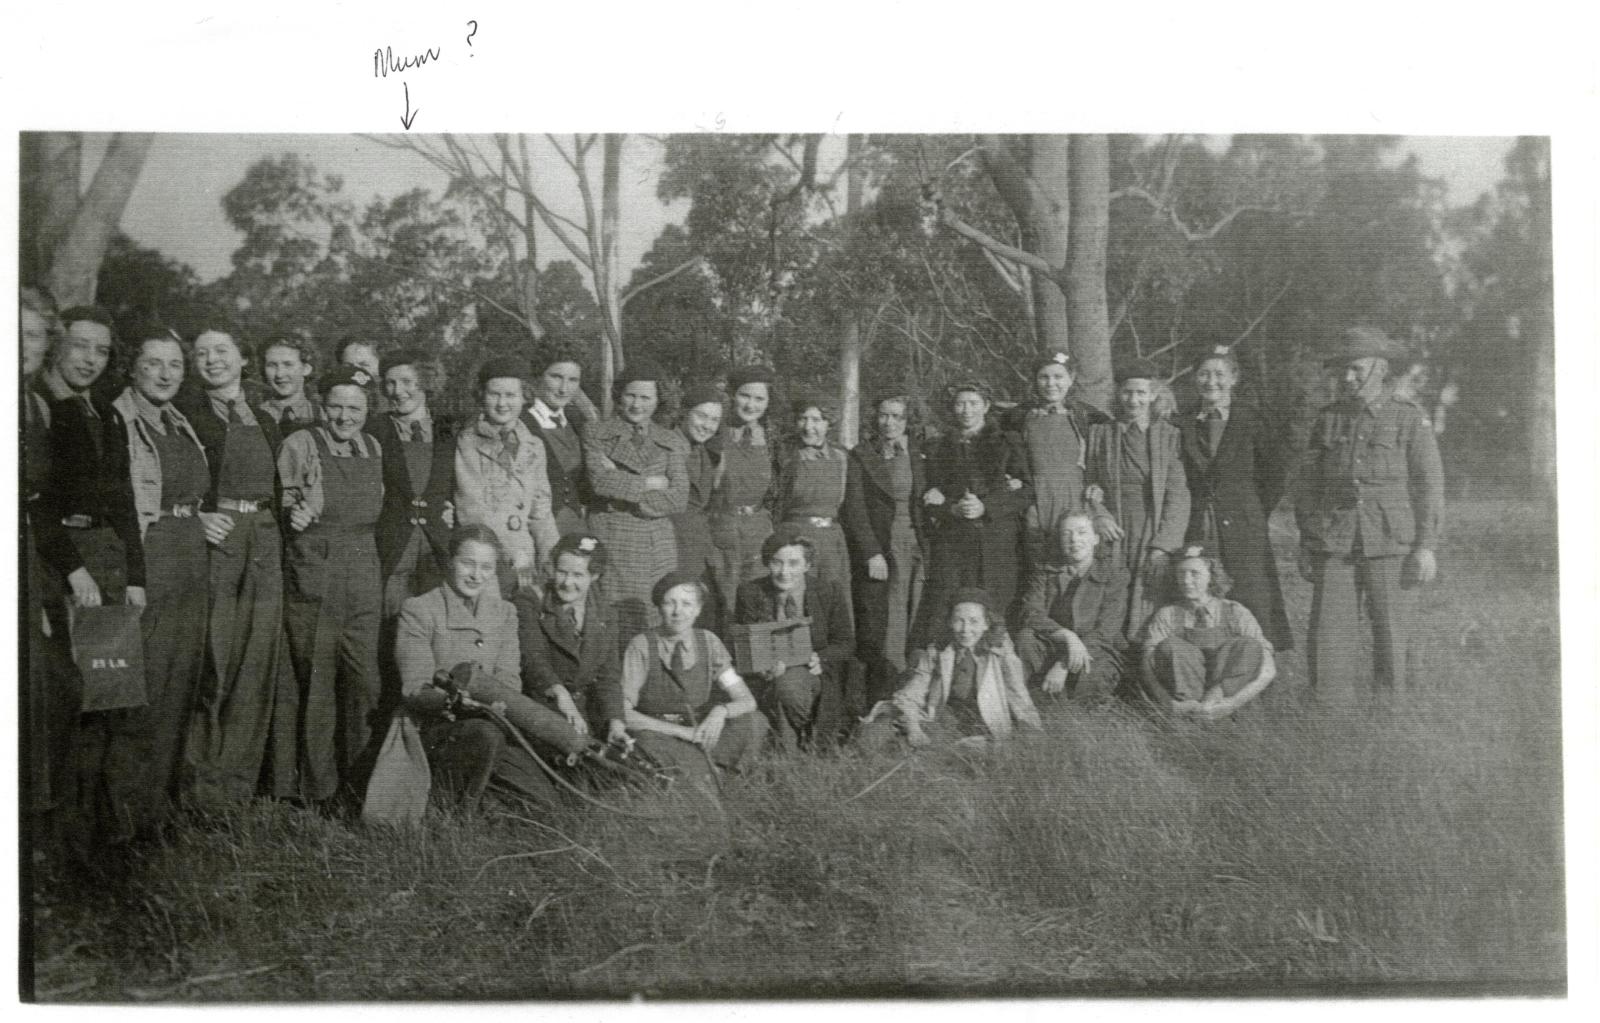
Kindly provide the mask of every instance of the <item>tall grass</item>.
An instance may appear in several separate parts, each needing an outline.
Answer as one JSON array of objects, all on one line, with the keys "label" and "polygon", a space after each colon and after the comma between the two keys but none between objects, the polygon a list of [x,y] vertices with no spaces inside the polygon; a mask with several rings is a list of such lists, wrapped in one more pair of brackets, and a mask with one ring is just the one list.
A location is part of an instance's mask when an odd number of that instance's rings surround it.
[{"label": "tall grass", "polygon": [[[775,756],[727,786],[720,818],[634,800],[644,821],[590,810],[438,812],[417,832],[353,828],[266,803],[202,827],[190,824],[144,858],[123,893],[56,891],[39,928],[38,991],[49,1000],[435,998],[901,994],[954,992],[1039,993],[1226,988],[1279,991],[1331,984],[1462,984],[1521,990],[1558,990],[1565,980],[1558,689],[1550,539],[1529,543],[1528,519],[1479,506],[1457,510],[1444,581],[1422,609],[1421,684],[1384,706],[1333,713],[1306,700],[1296,656],[1285,657],[1285,678],[1236,720],[1209,728],[1164,726],[1130,712],[1046,708],[1047,729],[990,754]],[[1306,588],[1292,580],[1290,597],[1303,621]]]}]

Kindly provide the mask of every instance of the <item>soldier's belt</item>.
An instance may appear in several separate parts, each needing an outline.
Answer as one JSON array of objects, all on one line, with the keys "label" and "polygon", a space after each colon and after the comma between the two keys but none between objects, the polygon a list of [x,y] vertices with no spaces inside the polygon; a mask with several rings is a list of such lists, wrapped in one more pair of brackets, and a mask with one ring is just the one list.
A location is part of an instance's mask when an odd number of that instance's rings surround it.
[{"label": "soldier's belt", "polygon": [[108,522],[102,517],[86,514],[73,514],[62,517],[61,522],[64,527],[72,529],[87,530],[108,526]]},{"label": "soldier's belt", "polygon": [[162,508],[160,512],[161,518],[191,518],[195,516],[198,507],[196,503],[174,505],[169,508]]},{"label": "soldier's belt", "polygon": [[219,498],[216,503],[217,510],[234,512],[242,514],[253,514],[267,509],[269,502],[264,500],[251,500],[231,498]]},{"label": "soldier's belt", "polygon": [[830,517],[814,516],[803,516],[788,520],[791,523],[805,523],[810,525],[815,528],[829,528],[836,524],[836,519]]}]

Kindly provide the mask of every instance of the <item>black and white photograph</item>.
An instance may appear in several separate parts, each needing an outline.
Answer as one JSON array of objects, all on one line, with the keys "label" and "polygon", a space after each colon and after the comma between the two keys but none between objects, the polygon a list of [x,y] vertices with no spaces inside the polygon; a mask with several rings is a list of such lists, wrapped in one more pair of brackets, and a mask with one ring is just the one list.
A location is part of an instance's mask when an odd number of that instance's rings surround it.
[{"label": "black and white photograph", "polygon": [[1316,118],[1236,131],[1146,130],[1230,121],[1142,117],[1103,131],[1090,119],[961,116],[958,127],[688,113],[660,131],[503,104],[454,131],[472,70],[513,56],[489,14],[429,34],[374,26],[346,48],[366,114],[349,131],[170,127],[173,117],[23,121],[16,131],[17,377],[17,960],[20,1001],[51,1005],[1149,998],[1567,998],[1571,958],[1572,796],[1594,780],[1563,769],[1576,721],[1563,698],[1563,574],[1557,437],[1559,148],[1548,121],[1487,131],[1322,130]]}]

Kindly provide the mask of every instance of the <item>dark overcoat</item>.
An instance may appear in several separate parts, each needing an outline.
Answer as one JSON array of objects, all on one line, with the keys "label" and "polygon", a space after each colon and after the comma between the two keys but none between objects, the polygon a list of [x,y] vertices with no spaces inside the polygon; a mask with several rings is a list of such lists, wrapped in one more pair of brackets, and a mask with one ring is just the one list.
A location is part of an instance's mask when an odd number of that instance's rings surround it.
[{"label": "dark overcoat", "polygon": [[[889,625],[890,582],[870,579],[866,563],[876,555],[891,557],[891,529],[896,505],[891,492],[886,461],[878,455],[873,444],[863,442],[849,453],[845,500],[841,510],[841,520],[850,557],[857,634],[864,658],[880,654]],[[917,507],[926,488],[926,457],[916,439],[907,436],[907,448],[912,478],[910,518],[920,546],[926,549],[922,518]]]}]

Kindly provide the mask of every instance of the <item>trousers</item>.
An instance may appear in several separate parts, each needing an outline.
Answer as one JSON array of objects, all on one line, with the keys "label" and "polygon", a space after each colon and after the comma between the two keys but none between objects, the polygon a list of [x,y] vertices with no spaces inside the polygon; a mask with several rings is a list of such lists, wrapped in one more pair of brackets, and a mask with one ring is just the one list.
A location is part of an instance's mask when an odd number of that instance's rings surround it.
[{"label": "trousers", "polygon": [[[1365,557],[1358,554],[1351,556],[1320,555],[1315,559],[1313,575],[1314,591],[1308,634],[1308,660],[1312,686],[1319,700],[1334,703],[1351,703],[1363,692],[1389,692],[1406,686],[1406,654],[1416,606],[1415,590],[1401,586],[1403,556]],[[1360,618],[1365,614],[1372,644],[1371,674],[1363,675],[1363,639]]]}]

